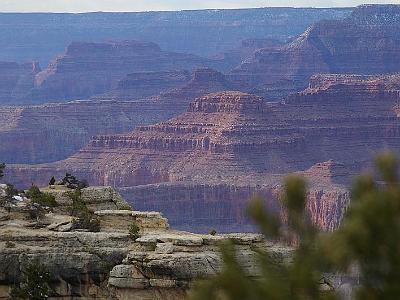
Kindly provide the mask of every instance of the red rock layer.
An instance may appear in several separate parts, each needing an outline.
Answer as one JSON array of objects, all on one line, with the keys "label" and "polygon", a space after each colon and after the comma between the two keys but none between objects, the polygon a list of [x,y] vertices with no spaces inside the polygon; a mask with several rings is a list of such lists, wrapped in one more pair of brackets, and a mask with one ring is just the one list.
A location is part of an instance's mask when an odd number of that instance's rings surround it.
[{"label": "red rock layer", "polygon": [[[129,187],[166,182],[177,184],[181,182],[192,182],[198,185],[219,185],[261,187],[266,190],[279,189],[282,177],[289,172],[300,172],[309,178],[311,186],[309,208],[310,218],[324,229],[333,229],[339,222],[348,199],[344,186],[350,182],[351,176],[368,165],[374,153],[386,147],[400,153],[400,125],[395,107],[400,97],[395,88],[400,81],[393,75],[388,86],[376,82],[387,82],[386,77],[362,80],[358,77],[349,76],[345,78],[321,78],[321,84],[314,83],[310,89],[291,97],[284,103],[263,103],[259,97],[239,92],[220,92],[197,98],[187,111],[174,119],[154,125],[140,126],[130,134],[97,136],[92,139],[88,146],[66,160],[50,164],[34,166],[16,166],[8,170],[8,174],[17,184],[46,183],[52,175],[61,176],[67,171],[88,179],[90,183],[120,187]],[[239,201],[240,194],[220,194],[221,208],[234,225],[245,217],[236,213],[245,205]],[[212,210],[200,211],[196,222],[206,225],[212,224]],[[179,213],[185,214],[178,205],[174,211],[167,211],[169,217],[177,224],[182,221],[178,218]],[[162,211],[166,204],[164,200],[155,198],[151,205],[158,206]],[[201,217],[202,213],[209,214],[207,219]],[[230,199],[237,199],[228,205]]]},{"label": "red rock layer", "polygon": [[152,93],[158,89],[167,89],[171,86],[181,85],[187,82],[188,73],[179,71],[167,72],[135,73],[127,77],[119,83],[119,88],[112,92],[96,98],[103,98],[108,100],[83,101],[70,103],[19,107],[6,107],[0,108],[0,158],[7,163],[43,163],[63,159],[73,154],[87,144],[93,135],[102,134],[109,134],[129,132],[138,125],[145,125],[166,120],[187,110],[193,98],[209,93],[227,89],[228,85],[223,74],[211,69],[203,68],[195,71],[192,80],[182,87],[172,89],[155,97],[133,102],[125,102],[146,93]]}]

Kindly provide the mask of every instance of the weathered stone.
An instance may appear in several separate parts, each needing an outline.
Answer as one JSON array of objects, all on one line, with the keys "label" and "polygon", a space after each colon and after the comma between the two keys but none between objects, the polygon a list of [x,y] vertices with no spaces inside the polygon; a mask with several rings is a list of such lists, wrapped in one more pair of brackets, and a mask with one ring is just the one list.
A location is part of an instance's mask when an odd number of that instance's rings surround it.
[{"label": "weathered stone", "polygon": [[166,242],[168,243],[157,243],[155,251],[156,253],[165,254],[170,254],[174,252],[174,247],[173,243],[172,243]]}]

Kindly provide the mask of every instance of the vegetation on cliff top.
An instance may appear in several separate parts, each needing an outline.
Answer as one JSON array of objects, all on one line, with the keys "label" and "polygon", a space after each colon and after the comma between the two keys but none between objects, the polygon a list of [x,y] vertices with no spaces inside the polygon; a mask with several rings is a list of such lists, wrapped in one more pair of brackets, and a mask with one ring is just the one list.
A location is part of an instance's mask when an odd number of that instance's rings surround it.
[{"label": "vegetation on cliff top", "polygon": [[277,265],[268,251],[259,251],[257,258],[261,274],[258,280],[248,278],[236,257],[233,244],[229,243],[222,247],[222,255],[224,263],[221,273],[206,281],[199,283],[192,293],[191,299],[272,299],[276,300],[333,299],[341,299],[341,295],[331,287],[323,289],[320,282],[326,272],[353,276],[355,269],[359,283],[352,298],[359,300],[398,299],[400,292],[399,279],[400,275],[400,187],[398,173],[398,162],[392,154],[387,153],[377,157],[378,180],[371,174],[359,176],[353,184],[351,196],[352,201],[339,229],[332,233],[319,233],[305,217],[306,187],[304,180],[293,175],[286,180],[284,197],[282,198],[288,217],[288,224],[282,224],[278,217],[268,211],[260,199],[254,199],[249,208],[249,214],[259,226],[262,233],[268,238],[296,241],[297,246],[291,263]]}]

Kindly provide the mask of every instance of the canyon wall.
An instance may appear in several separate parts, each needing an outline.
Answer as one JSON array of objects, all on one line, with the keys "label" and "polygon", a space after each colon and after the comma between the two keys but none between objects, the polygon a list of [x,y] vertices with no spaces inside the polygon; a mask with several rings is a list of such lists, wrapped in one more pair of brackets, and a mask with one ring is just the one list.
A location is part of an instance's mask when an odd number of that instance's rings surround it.
[{"label": "canyon wall", "polygon": [[[88,145],[72,156],[65,160],[49,164],[30,166],[10,166],[5,175],[21,186],[32,183],[44,184],[54,175],[61,176],[68,171],[97,185],[111,185],[119,188],[135,206],[164,211],[176,226],[185,226],[185,221],[192,219],[191,230],[204,230],[212,225],[222,230],[229,228],[251,228],[243,212],[246,201],[256,190],[271,200],[272,208],[279,211],[278,192],[285,174],[297,172],[308,179],[310,186],[308,210],[312,220],[325,230],[332,230],[338,226],[348,200],[347,188],[353,175],[368,167],[374,154],[386,147],[400,154],[398,111],[396,105],[400,99],[398,75],[375,77],[321,75],[313,77],[311,88],[292,96],[282,103],[266,103],[258,96],[237,92],[218,92],[197,98],[184,113],[175,118],[154,125],[140,126],[130,133],[115,135],[100,135],[93,138]],[[204,190],[214,192],[219,196],[209,196]],[[155,197],[151,200],[145,195],[146,191]],[[162,194],[154,192],[157,188],[161,186]],[[163,194],[169,195],[167,201]]]},{"label": "canyon wall", "polygon": [[[118,87],[109,93],[103,94],[89,101],[77,101],[59,104],[48,104],[33,106],[0,107],[0,154],[1,160],[7,163],[40,163],[60,160],[72,155],[88,143],[92,136],[99,134],[111,134],[128,132],[139,125],[147,125],[166,120],[182,112],[186,111],[193,98],[209,93],[229,89],[229,84],[222,73],[206,68],[195,70],[191,79],[188,73],[179,71],[163,72],[150,72],[130,74],[118,83]],[[133,99],[151,94],[158,90],[167,90],[157,95],[137,101]]]},{"label": "canyon wall", "polygon": [[274,95],[274,90],[283,90],[282,94],[301,90],[307,86],[310,76],[320,73],[369,74],[386,74],[400,71],[400,40],[399,27],[400,5],[367,5],[357,7],[350,16],[342,20],[326,20],[318,22],[310,27],[296,39],[286,45],[266,48],[256,51],[251,59],[246,60],[239,67],[232,71],[231,78],[253,87],[253,92],[265,96]]},{"label": "canyon wall", "polygon": [[[148,81],[148,72],[159,72],[152,75],[168,88],[177,84],[172,82],[173,73],[161,73],[166,71],[187,70],[191,71],[198,67],[207,66],[217,66],[219,62],[190,54],[186,54],[163,51],[157,44],[147,42],[131,41],[120,41],[116,42],[99,43],[77,42],[71,43],[64,53],[51,62],[47,68],[35,76],[35,88],[32,92],[32,100],[41,102],[70,99],[86,99],[97,94],[101,94],[120,87],[130,81],[130,85],[134,79],[132,75],[128,80],[124,77],[132,73],[146,72],[137,76],[143,89]],[[147,87],[154,89],[147,92],[151,95],[157,94],[163,86],[154,84]],[[169,85],[166,81],[169,75],[170,79]]]},{"label": "canyon wall", "polygon": [[28,96],[31,90],[34,86],[34,79],[36,74],[41,71],[39,64],[34,62],[30,63],[26,63],[20,64],[13,62],[6,62],[0,61],[0,105],[3,103],[8,103],[12,104],[15,99],[19,99]]},{"label": "canyon wall", "polygon": [[72,41],[87,41],[92,42],[131,39],[155,42],[167,51],[191,53],[203,56],[209,56],[228,51],[239,46],[242,40],[253,38],[272,38],[284,41],[288,38],[299,34],[312,24],[322,19],[342,19],[350,13],[352,9],[277,8],[261,8],[257,9],[180,11],[170,12],[106,13],[60,14],[47,14],[33,13],[29,14],[9,13],[0,13],[0,21],[2,28],[2,34],[0,38],[0,60],[23,62],[35,60],[39,61],[42,66],[47,66],[48,62],[57,54],[62,52]]}]

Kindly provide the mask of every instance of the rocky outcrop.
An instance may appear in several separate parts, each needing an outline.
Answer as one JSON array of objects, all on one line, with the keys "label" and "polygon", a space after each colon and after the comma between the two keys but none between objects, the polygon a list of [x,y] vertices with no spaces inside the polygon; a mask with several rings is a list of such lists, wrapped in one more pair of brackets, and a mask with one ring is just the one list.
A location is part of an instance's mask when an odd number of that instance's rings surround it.
[{"label": "rocky outcrop", "polygon": [[[84,99],[94,95],[107,92],[127,82],[123,78],[128,74],[132,73],[157,71],[158,78],[162,81],[165,74],[160,71],[191,70],[197,67],[218,65],[218,61],[202,58],[194,55],[162,51],[158,45],[150,42],[128,41],[119,41],[121,42],[93,43],[75,42],[70,44],[64,53],[51,62],[47,68],[35,76],[35,88],[32,92],[33,99],[43,102],[50,100]],[[162,86],[154,84],[150,86],[155,88],[154,95]],[[144,86],[147,78],[142,78]]]},{"label": "rocky outcrop", "polygon": [[31,89],[34,87],[34,81],[35,75],[41,71],[38,63],[35,62],[19,64],[15,62],[0,62],[0,104],[13,104],[16,98],[17,99],[23,98],[29,94]]},{"label": "rocky outcrop", "polygon": [[374,5],[357,7],[352,14],[344,20],[321,21],[312,26],[300,36],[290,43],[280,47],[261,49],[254,54],[253,58],[246,61],[239,67],[232,72],[232,79],[242,81],[245,85],[252,86],[254,92],[263,95],[274,95],[274,91],[282,90],[284,92],[287,87],[293,91],[300,90],[306,86],[310,77],[314,74],[321,73],[370,74],[380,74],[400,72],[400,64],[399,21],[400,11],[399,6],[393,5],[384,6]]},{"label": "rocky outcrop", "polygon": [[[49,295],[51,299],[81,298],[92,299],[184,299],[190,286],[197,280],[216,274],[223,264],[218,250],[221,243],[230,240],[235,244],[239,261],[249,276],[254,277],[260,275],[255,257],[258,249],[269,250],[278,264],[290,261],[293,248],[268,242],[259,234],[202,235],[168,229],[168,221],[157,212],[142,212],[127,210],[99,210],[94,212],[100,221],[101,232],[88,232],[65,227],[66,223],[71,222],[71,217],[62,213],[62,209],[58,206],[51,212],[38,219],[24,218],[15,213],[25,205],[29,205],[30,199],[26,199],[16,205],[12,205],[7,211],[0,207],[0,248],[0,299],[8,299],[11,288],[18,283],[26,265],[36,261],[43,265],[50,272]],[[109,206],[116,199],[123,202],[119,195],[110,188],[94,187],[82,190],[84,204],[92,204],[92,209],[103,209],[105,203]],[[54,185],[41,191],[56,193],[56,199],[62,207],[66,203],[60,194],[68,192],[65,187]],[[138,237],[132,238],[132,232],[128,230],[132,224],[136,224]],[[3,186],[0,186],[0,197],[3,197]],[[110,194],[114,200],[110,202]]]}]

